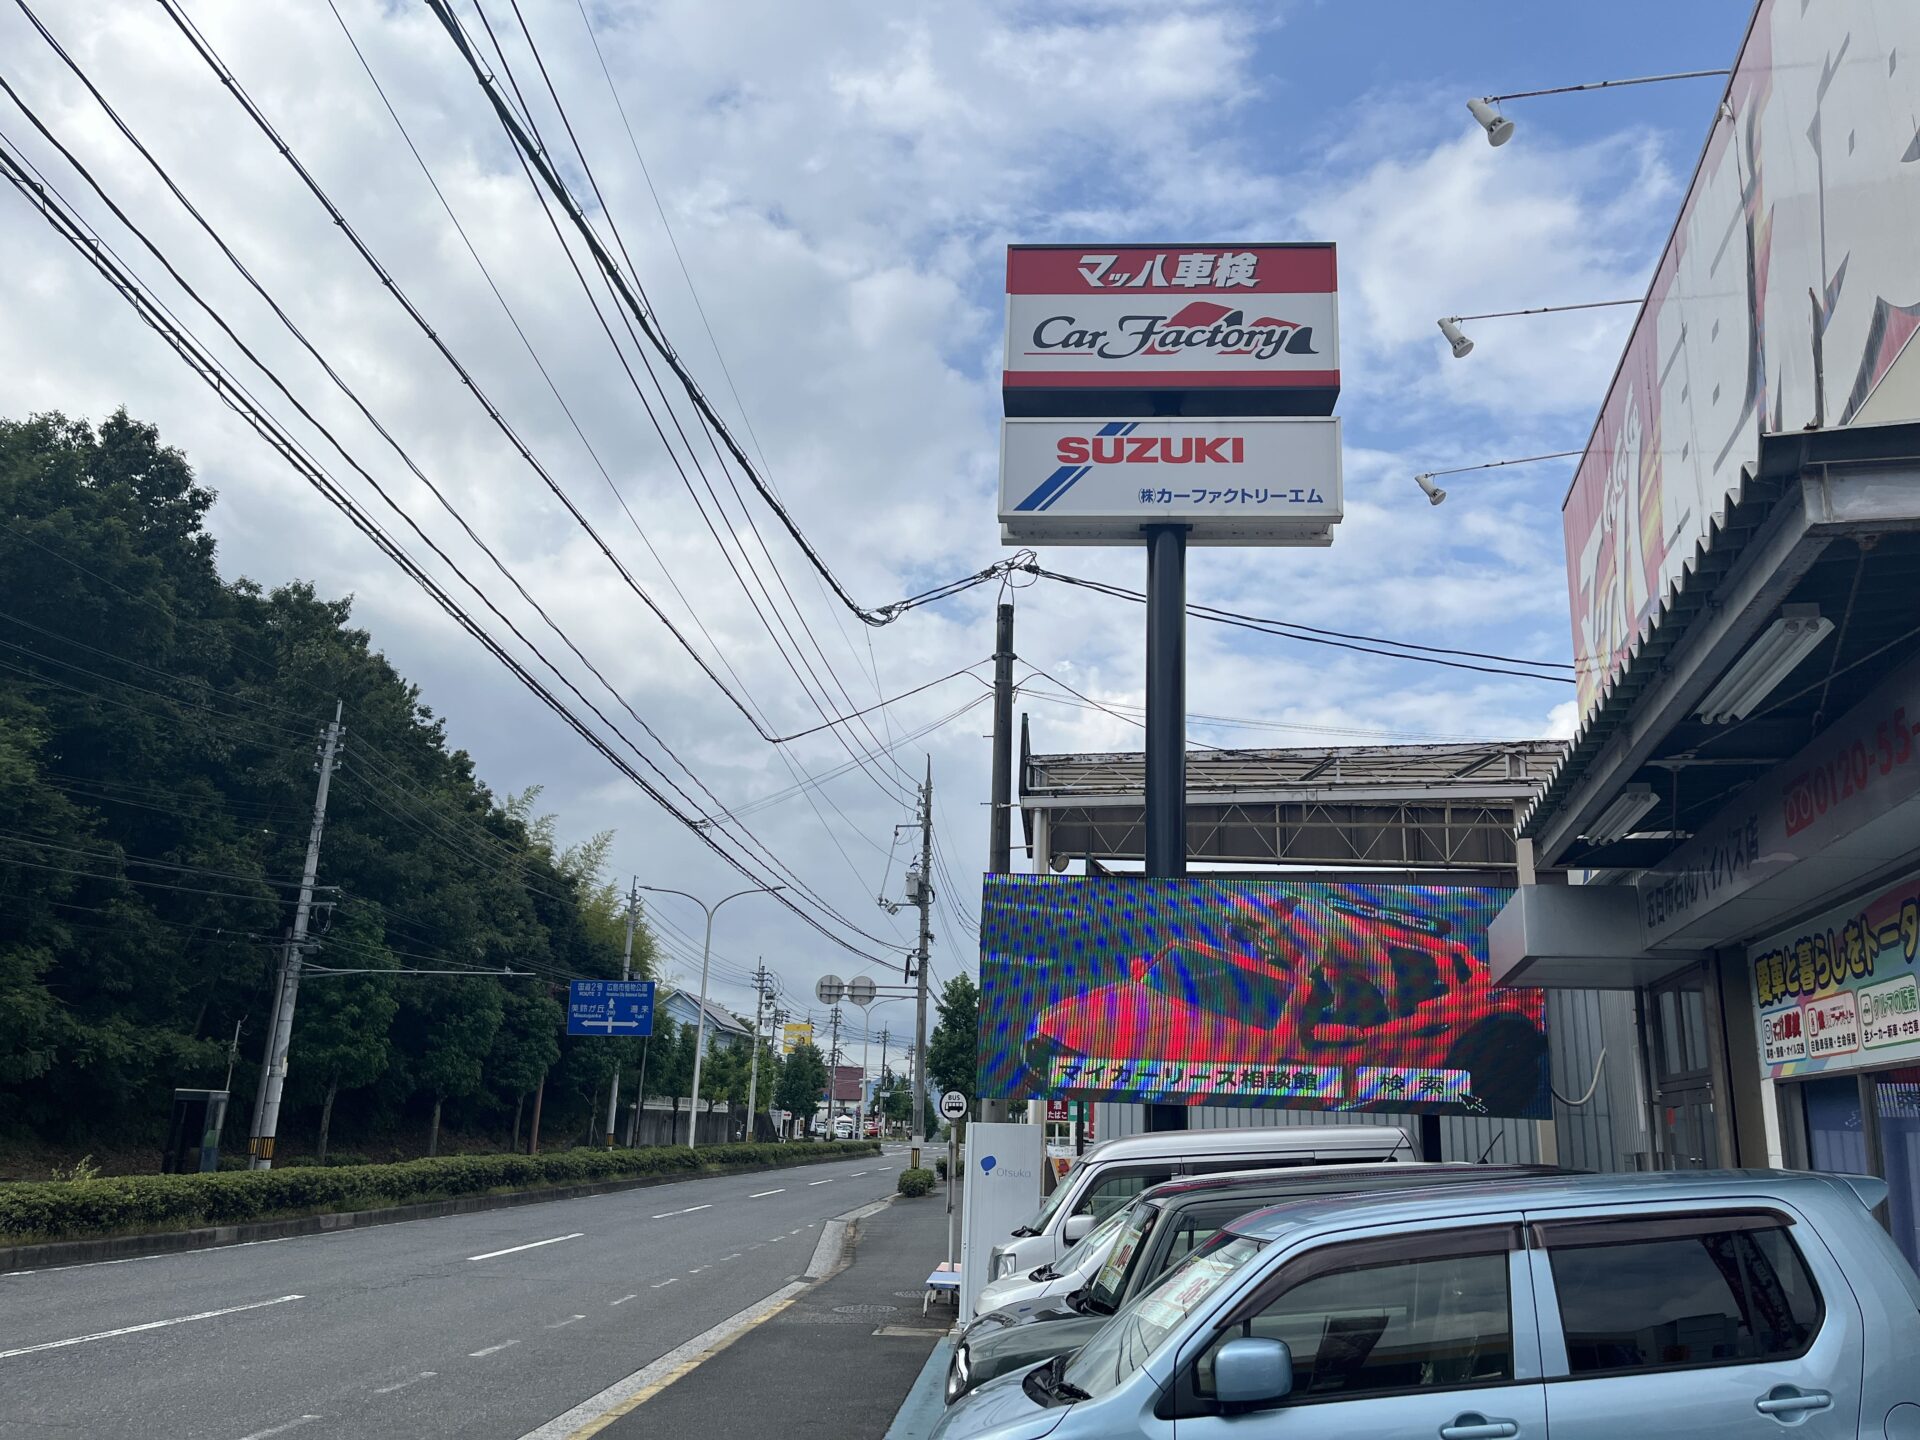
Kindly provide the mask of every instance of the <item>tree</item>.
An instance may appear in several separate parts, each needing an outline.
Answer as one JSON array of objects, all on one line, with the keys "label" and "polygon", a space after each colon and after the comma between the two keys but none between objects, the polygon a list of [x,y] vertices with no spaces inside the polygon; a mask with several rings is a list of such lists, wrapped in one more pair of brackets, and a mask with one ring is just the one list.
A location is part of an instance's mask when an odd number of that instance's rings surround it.
[{"label": "tree", "polygon": [[[298,1020],[290,1048],[289,1079],[296,1096],[309,1099],[316,1090],[322,1094],[316,1151],[317,1161],[326,1163],[334,1103],[341,1088],[353,1090],[374,1084],[388,1068],[390,1049],[390,1030],[398,1007],[393,978],[377,975],[332,975],[322,968],[303,982]],[[343,950],[351,940],[356,969],[395,970],[399,965],[381,942],[381,926],[364,912],[352,911],[339,922],[338,942]]]},{"label": "tree", "polygon": [[976,1096],[980,992],[973,980],[964,972],[945,984],[937,1003],[937,1023],[928,1044],[927,1073],[939,1091],[957,1090],[971,1099]]},{"label": "tree", "polygon": [[788,1111],[799,1118],[803,1134],[820,1104],[828,1082],[828,1067],[818,1048],[809,1040],[801,1040],[784,1062],[774,1094],[776,1108]]}]

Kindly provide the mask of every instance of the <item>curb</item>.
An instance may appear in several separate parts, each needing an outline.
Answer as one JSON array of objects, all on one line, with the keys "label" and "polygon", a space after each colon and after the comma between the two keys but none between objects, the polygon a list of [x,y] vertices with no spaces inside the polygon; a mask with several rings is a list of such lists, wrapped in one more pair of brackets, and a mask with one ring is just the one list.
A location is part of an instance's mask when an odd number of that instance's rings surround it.
[{"label": "curb", "polygon": [[177,1231],[0,1247],[0,1275],[259,1243],[409,1221],[429,1219],[601,1195],[713,1177],[767,1172],[850,1158],[842,1156],[826,1156],[775,1166],[722,1166],[696,1172],[544,1187],[491,1195],[476,1195],[365,1210],[340,1212]]},{"label": "curb", "polygon": [[818,1282],[832,1277],[851,1263],[850,1244],[858,1222],[888,1208],[896,1197],[888,1196],[827,1220],[822,1228],[822,1234],[803,1277],[807,1282]]},{"label": "curb", "polygon": [[949,1334],[938,1340],[886,1433],[884,1440],[926,1440],[945,1412],[944,1389],[953,1340]]}]

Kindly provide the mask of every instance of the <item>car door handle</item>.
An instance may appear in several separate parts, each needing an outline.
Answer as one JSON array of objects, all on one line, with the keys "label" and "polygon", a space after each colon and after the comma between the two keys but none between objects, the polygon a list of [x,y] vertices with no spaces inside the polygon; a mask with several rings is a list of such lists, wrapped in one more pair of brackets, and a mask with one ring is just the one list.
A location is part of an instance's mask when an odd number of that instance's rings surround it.
[{"label": "car door handle", "polygon": [[1514,1421],[1491,1419],[1477,1413],[1467,1413],[1459,1416],[1450,1424],[1442,1427],[1438,1433],[1442,1440],[1509,1440],[1519,1434],[1519,1425]]},{"label": "car door handle", "polygon": [[1827,1409],[1833,1404],[1829,1393],[1818,1391],[1800,1391],[1790,1386],[1780,1386],[1756,1400],[1756,1407],[1761,1413],[1773,1416],[1789,1415]]}]

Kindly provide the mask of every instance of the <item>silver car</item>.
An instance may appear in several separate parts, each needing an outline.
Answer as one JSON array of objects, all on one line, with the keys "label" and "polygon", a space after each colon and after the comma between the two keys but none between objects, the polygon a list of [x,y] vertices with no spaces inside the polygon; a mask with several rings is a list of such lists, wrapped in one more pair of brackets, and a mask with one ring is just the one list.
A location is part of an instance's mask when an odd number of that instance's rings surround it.
[{"label": "silver car", "polygon": [[1794,1440],[1856,1440],[1920,1434],[1920,1281],[1871,1212],[1888,1194],[1880,1179],[1757,1171],[1559,1177],[1278,1205],[1236,1221],[1125,1306],[1078,1352],[990,1382],[949,1409],[932,1434],[940,1440],[1266,1440],[1509,1440],[1684,1436],[1696,1440],[1792,1434]]}]

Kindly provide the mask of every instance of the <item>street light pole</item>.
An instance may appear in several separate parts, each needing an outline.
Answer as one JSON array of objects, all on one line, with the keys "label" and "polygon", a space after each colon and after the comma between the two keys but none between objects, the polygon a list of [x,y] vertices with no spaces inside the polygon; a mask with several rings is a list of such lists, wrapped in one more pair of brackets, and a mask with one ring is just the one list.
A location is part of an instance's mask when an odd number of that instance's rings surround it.
[{"label": "street light pole", "polygon": [[688,899],[703,909],[706,921],[703,943],[701,977],[696,1028],[696,1041],[690,1102],[689,1149],[696,1148],[701,1074],[703,1067],[711,941],[715,912],[728,901],[748,895],[770,893],[785,888],[779,885],[754,887],[732,893],[709,905],[690,893],[669,887],[641,886],[636,888],[656,893],[673,894]]}]

